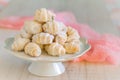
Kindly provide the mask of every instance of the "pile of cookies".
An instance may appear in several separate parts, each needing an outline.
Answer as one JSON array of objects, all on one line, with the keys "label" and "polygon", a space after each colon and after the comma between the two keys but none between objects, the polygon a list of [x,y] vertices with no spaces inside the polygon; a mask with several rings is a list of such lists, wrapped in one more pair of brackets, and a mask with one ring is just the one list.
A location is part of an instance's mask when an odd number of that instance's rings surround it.
[{"label": "pile of cookies", "polygon": [[34,20],[28,21],[25,22],[23,28],[20,32],[20,33],[15,36],[14,41],[11,47],[13,51],[24,51],[26,55],[27,54],[34,57],[40,56],[43,50],[47,52],[50,55],[55,56],[59,56],[64,55],[68,53],[75,53],[80,51],[80,37],[77,31],[71,27],[65,25],[61,22],[56,21],[54,18],[55,18],[55,14],[50,11],[45,9],[46,8],[41,8],[43,9],[36,10],[34,17]]}]

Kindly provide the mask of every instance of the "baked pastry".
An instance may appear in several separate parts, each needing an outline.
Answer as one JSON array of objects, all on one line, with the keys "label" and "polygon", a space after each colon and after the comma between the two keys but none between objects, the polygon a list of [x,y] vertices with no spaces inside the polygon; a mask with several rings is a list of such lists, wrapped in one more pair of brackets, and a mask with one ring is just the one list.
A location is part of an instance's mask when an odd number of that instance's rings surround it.
[{"label": "baked pastry", "polygon": [[41,24],[35,21],[26,21],[24,24],[24,28],[27,33],[32,34],[36,34],[42,32],[42,29]]},{"label": "baked pastry", "polygon": [[34,19],[35,20],[41,23],[48,22],[48,21],[52,21],[54,19],[55,15],[55,14],[49,11],[44,8],[36,10],[35,14]]},{"label": "baked pastry", "polygon": [[16,36],[15,34],[14,40],[16,40],[20,38],[21,38],[23,37],[19,34],[17,34]]},{"label": "baked pastry", "polygon": [[68,28],[67,26],[67,34],[68,36],[73,35],[79,38],[80,38],[80,36],[78,32],[76,32],[78,31],[73,28],[69,26]]},{"label": "baked pastry", "polygon": [[64,55],[66,51],[65,51],[64,47],[60,44],[56,43],[51,43],[48,47],[47,45],[45,49],[49,55],[55,56],[59,56]]},{"label": "baked pastry", "polygon": [[49,34],[50,33],[42,33],[44,32],[37,34],[32,37],[32,42],[34,42],[38,44],[49,44],[53,42],[54,36]]},{"label": "baked pastry", "polygon": [[55,21],[52,21],[48,22],[41,27],[43,27],[43,31],[51,34],[54,35],[61,33],[61,32],[66,33],[67,29],[65,25],[63,23]]},{"label": "baked pastry", "polygon": [[69,26],[67,28],[67,32],[68,36],[73,34],[78,32],[73,28]]},{"label": "baked pastry", "polygon": [[73,42],[80,45],[81,43],[80,39],[75,39],[70,42]]},{"label": "baked pastry", "polygon": [[35,43],[31,42],[29,43],[25,46],[24,52],[25,50],[25,54],[27,54],[31,56],[36,57],[41,55],[41,48],[39,47],[40,46]]},{"label": "baked pastry", "polygon": [[27,33],[25,30],[21,30],[20,35],[22,36],[20,37],[31,39],[32,38],[32,34]]},{"label": "baked pastry", "polygon": [[58,42],[60,44],[64,45],[64,44],[67,40],[67,35],[64,33],[60,33],[58,34],[57,34],[55,38],[55,42]]},{"label": "baked pastry", "polygon": [[68,37],[67,38],[67,42],[70,42],[74,40],[79,40],[80,38],[79,34],[75,29],[71,27],[67,27],[67,33]]},{"label": "baked pastry", "polygon": [[72,35],[67,36],[67,41],[65,42],[70,42],[74,40],[79,40],[81,38],[75,34],[74,34]]},{"label": "baked pastry", "polygon": [[48,51],[48,46],[49,48],[50,44],[44,46],[45,51]]},{"label": "baked pastry", "polygon": [[80,51],[80,44],[78,44],[74,42],[68,42],[70,43],[65,43],[64,47],[65,47],[67,53],[75,53]]},{"label": "baked pastry", "polygon": [[[23,30],[20,33],[15,36],[15,39],[12,45],[12,50],[16,51],[20,51],[24,50],[25,54],[27,54],[34,57],[39,56],[41,55],[41,51],[45,51],[49,54],[47,55],[58,56],[65,55],[67,51],[67,53],[75,53],[80,51],[80,38],[79,33],[75,29],[71,27],[67,27],[61,22],[55,21],[54,16],[55,18],[55,14],[49,11],[44,8],[37,10],[36,11],[34,16],[34,20],[28,21],[27,20],[24,24]],[[30,42],[31,41],[33,42]]]},{"label": "baked pastry", "polygon": [[15,39],[11,47],[12,47],[12,50],[16,51],[20,51],[24,50],[25,45],[29,42],[30,42],[30,40],[25,38],[18,38],[16,39]]},{"label": "baked pastry", "polygon": [[39,44],[39,47],[43,50],[44,49],[44,45],[43,44]]}]

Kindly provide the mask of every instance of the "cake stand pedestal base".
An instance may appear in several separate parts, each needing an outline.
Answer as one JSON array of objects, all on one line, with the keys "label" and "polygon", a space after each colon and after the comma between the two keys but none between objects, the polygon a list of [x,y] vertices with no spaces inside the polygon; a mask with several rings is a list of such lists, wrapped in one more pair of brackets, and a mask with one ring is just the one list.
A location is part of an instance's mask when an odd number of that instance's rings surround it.
[{"label": "cake stand pedestal base", "polygon": [[28,68],[29,72],[38,76],[55,76],[61,74],[65,71],[65,68],[63,64],[61,63],[63,62],[32,62]]}]

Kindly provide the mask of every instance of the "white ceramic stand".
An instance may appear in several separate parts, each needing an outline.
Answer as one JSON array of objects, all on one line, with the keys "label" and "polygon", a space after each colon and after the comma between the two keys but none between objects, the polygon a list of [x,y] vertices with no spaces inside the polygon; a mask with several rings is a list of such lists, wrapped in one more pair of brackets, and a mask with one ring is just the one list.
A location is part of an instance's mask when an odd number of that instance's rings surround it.
[{"label": "white ceramic stand", "polygon": [[30,73],[35,74],[33,75],[44,76],[55,76],[61,74],[65,71],[64,64],[63,66],[62,62],[71,60],[75,58],[79,57],[86,53],[91,47],[87,42],[86,40],[82,38],[80,39],[81,43],[80,45],[81,47],[80,52],[78,52],[74,54],[67,54],[63,56],[59,57],[55,57],[47,55],[43,52],[42,53],[40,57],[35,57],[37,58],[31,57],[27,55],[23,52],[13,52],[15,51],[11,50],[11,46],[14,40],[14,38],[9,38],[5,40],[4,46],[3,50],[4,49],[13,55],[22,59],[24,59],[32,62],[29,67],[28,69]]},{"label": "white ceramic stand", "polygon": [[65,71],[64,64],[63,66],[62,62],[32,62],[29,67],[28,69],[30,73],[34,74],[38,76],[55,76],[61,74]]}]

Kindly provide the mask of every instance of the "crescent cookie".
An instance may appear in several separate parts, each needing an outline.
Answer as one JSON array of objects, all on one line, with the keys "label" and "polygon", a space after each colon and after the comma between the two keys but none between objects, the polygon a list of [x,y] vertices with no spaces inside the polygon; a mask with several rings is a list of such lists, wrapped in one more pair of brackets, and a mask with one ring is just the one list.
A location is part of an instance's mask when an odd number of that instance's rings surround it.
[{"label": "crescent cookie", "polygon": [[21,30],[20,35],[21,33],[21,37],[31,39],[32,35],[32,34],[27,33],[25,30]]},{"label": "crescent cookie", "polygon": [[75,34],[74,34],[72,35],[71,35],[67,37],[67,41],[65,42],[70,42],[74,40],[79,40],[81,38]]},{"label": "crescent cookie", "polygon": [[39,47],[40,46],[35,43],[31,42],[26,45],[24,50],[26,54],[30,55],[31,56],[36,57],[41,55],[41,48]]},{"label": "crescent cookie", "polygon": [[60,44],[56,43],[54,43],[50,44],[50,45],[46,47],[46,51],[47,51],[49,55],[56,56],[60,56],[64,55],[66,51],[65,51],[64,47]]},{"label": "crescent cookie", "polygon": [[36,34],[42,32],[42,29],[41,24],[37,23],[39,22],[33,21],[26,21],[24,24],[24,28],[27,33],[32,34]]},{"label": "crescent cookie", "polygon": [[45,51],[48,51],[48,47],[51,45],[49,44],[50,45],[45,45],[44,47]]},{"label": "crescent cookie", "polygon": [[32,37],[32,41],[38,44],[49,44],[53,42],[54,36],[49,34],[50,33],[42,33],[44,32],[37,34]]},{"label": "crescent cookie", "polygon": [[55,15],[55,14],[49,11],[44,8],[36,10],[34,17],[34,21],[35,20],[41,23],[51,21],[54,19]]},{"label": "crescent cookie", "polygon": [[16,51],[20,51],[24,50],[25,45],[29,42],[30,42],[30,40],[25,38],[18,38],[16,39],[15,39],[11,47],[12,47],[12,50]]},{"label": "crescent cookie", "polygon": [[58,34],[62,32],[66,33],[67,29],[65,25],[63,23],[55,21],[52,21],[48,22],[42,26],[44,32],[50,33],[50,34],[54,35]]},{"label": "crescent cookie", "polygon": [[44,45],[43,44],[39,44],[39,47],[43,50],[44,49]]},{"label": "crescent cookie", "polygon": [[75,39],[70,42],[73,42],[77,44],[81,44],[81,43],[80,39]]},{"label": "crescent cookie", "polygon": [[20,38],[21,38],[23,37],[19,34],[17,34],[16,36],[15,34],[14,40],[16,40]]},{"label": "crescent cookie", "polygon": [[67,33],[68,37],[67,38],[67,42],[70,42],[74,40],[79,40],[80,38],[79,34],[75,29],[71,27],[67,27]]},{"label": "crescent cookie", "polygon": [[71,43],[65,43],[64,47],[65,47],[67,53],[75,53],[80,51],[80,44],[78,44],[74,42],[69,42]]},{"label": "crescent cookie", "polygon": [[55,42],[58,42],[60,44],[64,45],[64,44],[67,40],[67,35],[64,33],[60,33],[58,34],[57,34],[55,38]]},{"label": "crescent cookie", "polygon": [[73,28],[69,26],[67,28],[67,32],[68,36],[73,34],[76,33],[78,33],[76,32],[78,31]]}]

